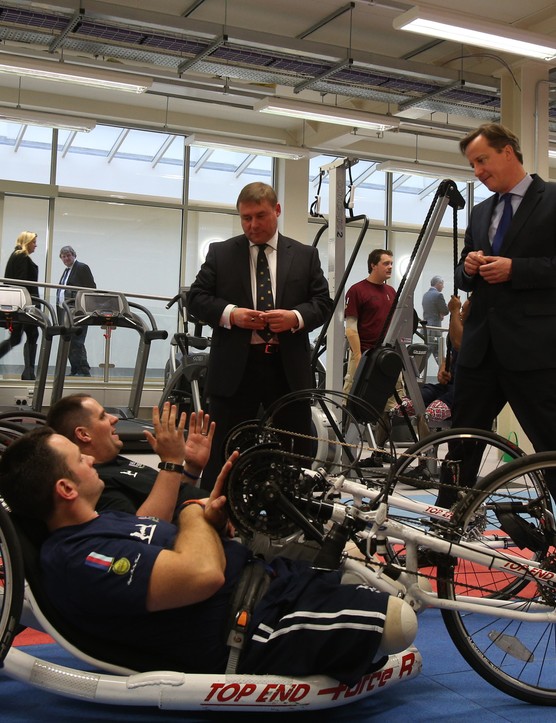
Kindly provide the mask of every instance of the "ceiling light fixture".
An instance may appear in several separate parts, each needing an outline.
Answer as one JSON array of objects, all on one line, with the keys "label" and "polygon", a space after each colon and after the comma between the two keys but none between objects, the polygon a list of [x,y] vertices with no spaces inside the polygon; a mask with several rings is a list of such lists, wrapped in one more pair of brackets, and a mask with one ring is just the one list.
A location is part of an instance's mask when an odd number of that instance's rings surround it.
[{"label": "ceiling light fixture", "polygon": [[450,179],[468,182],[474,182],[477,180],[473,172],[457,166],[437,164],[431,164],[420,161],[399,162],[390,160],[380,163],[376,170],[384,172],[399,173],[410,175],[419,175],[428,176],[434,178]]},{"label": "ceiling light fixture", "polygon": [[293,100],[274,98],[269,97],[255,103],[254,110],[261,112],[289,117],[335,124],[377,131],[384,131],[400,127],[400,119],[379,115],[351,109]]},{"label": "ceiling light fixture", "polygon": [[400,30],[405,30],[442,39],[496,50],[543,60],[550,60],[556,57],[556,39],[542,34],[520,29],[501,23],[474,18],[460,13],[416,6],[393,20],[393,28]]},{"label": "ceiling light fixture", "polygon": [[0,54],[0,73],[60,82],[70,83],[135,93],[142,93],[152,86],[152,78],[128,74],[124,72],[115,72],[103,69],[91,68],[58,61],[47,61],[39,59],[11,56]]},{"label": "ceiling light fixture", "polygon": [[92,130],[96,127],[96,122],[89,119],[45,112],[25,110],[20,108],[4,108],[0,107],[0,119],[8,122],[52,128],[75,131],[88,132]]},{"label": "ceiling light fixture", "polygon": [[551,158],[556,158],[556,149],[549,149],[548,152],[548,156]]},{"label": "ceiling light fixture", "polygon": [[245,139],[240,140],[200,134],[195,133],[185,137],[185,145],[192,146],[197,146],[212,149],[224,150],[282,158],[290,160],[297,160],[314,155],[305,149],[270,143]]}]

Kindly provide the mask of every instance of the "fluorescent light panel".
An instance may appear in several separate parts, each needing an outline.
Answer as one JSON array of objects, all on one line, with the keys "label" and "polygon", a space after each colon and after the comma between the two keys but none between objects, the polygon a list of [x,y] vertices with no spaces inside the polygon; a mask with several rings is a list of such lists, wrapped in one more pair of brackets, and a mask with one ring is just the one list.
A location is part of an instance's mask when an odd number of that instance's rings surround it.
[{"label": "fluorescent light panel", "polygon": [[38,59],[17,57],[5,55],[0,55],[0,73],[35,78],[40,78],[46,80],[84,85],[94,87],[137,93],[142,93],[152,86],[152,79],[139,76],[113,72],[102,69],[93,69],[58,61],[45,61]]},{"label": "fluorescent light panel", "polygon": [[556,149],[549,149],[548,152],[548,156],[551,158],[556,158]]},{"label": "fluorescent light panel", "polygon": [[400,119],[377,115],[361,111],[293,100],[273,98],[266,98],[255,103],[254,110],[261,112],[289,117],[323,122],[378,131],[383,131],[399,127]]},{"label": "fluorescent light panel", "polygon": [[417,161],[409,162],[386,161],[378,165],[377,171],[396,173],[401,173],[409,175],[422,175],[437,178],[457,180],[469,182],[474,182],[477,180],[473,172],[469,170],[455,166],[431,164]]},{"label": "fluorescent light panel", "polygon": [[84,118],[36,111],[25,110],[20,108],[0,108],[0,120],[4,120],[8,122],[68,130],[86,132],[93,130],[96,126],[96,121]]},{"label": "fluorescent light panel", "polygon": [[205,135],[195,133],[186,137],[184,145],[205,147],[205,148],[225,150],[283,158],[290,160],[297,160],[309,156],[309,152],[301,148],[297,148],[288,146],[257,141],[231,139],[227,138],[219,138],[215,136]]},{"label": "fluorescent light panel", "polygon": [[464,43],[543,60],[550,60],[556,57],[556,40],[548,36],[502,24],[471,17],[458,13],[416,6],[393,20],[394,29],[405,30],[451,41]]}]

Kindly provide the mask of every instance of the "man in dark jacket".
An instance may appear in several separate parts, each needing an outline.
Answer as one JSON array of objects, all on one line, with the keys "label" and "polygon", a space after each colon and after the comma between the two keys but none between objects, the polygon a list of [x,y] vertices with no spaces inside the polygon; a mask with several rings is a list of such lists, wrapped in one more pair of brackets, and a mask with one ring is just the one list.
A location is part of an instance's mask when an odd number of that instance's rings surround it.
[{"label": "man in dark jacket", "polygon": [[[89,266],[76,260],[77,256],[74,248],[68,245],[62,247],[59,255],[66,268],[62,275],[59,283],[65,286],[74,286],[90,288],[96,288],[96,284]],[[70,367],[70,376],[91,376],[85,345],[85,341],[87,333],[87,327],[83,326],[78,334],[72,334],[68,356]],[[57,292],[57,304],[60,305],[64,301],[71,307],[77,294],[77,290],[60,288]]]},{"label": "man in dark jacket", "polygon": [[[313,387],[310,359],[309,332],[322,325],[332,311],[332,302],[316,249],[278,233],[278,221],[281,211],[274,189],[263,183],[251,183],[240,192],[237,205],[244,234],[212,245],[188,295],[189,309],[196,318],[209,324],[213,330],[207,381],[211,417],[217,425],[211,458],[203,474],[203,487],[211,489],[223,462],[224,443],[229,430],[244,421],[257,418],[261,405],[264,410],[285,394]],[[311,412],[309,402],[298,402],[284,407],[273,419],[275,426],[298,435],[294,439],[294,452],[304,455],[310,454],[310,447],[303,436],[311,432]]]}]

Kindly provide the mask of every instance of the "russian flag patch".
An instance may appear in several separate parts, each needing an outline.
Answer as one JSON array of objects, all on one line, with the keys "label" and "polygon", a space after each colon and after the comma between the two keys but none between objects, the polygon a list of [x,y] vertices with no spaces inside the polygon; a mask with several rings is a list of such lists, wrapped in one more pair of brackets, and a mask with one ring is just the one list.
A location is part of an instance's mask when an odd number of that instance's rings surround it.
[{"label": "russian flag patch", "polygon": [[109,571],[114,561],[114,557],[109,557],[95,552],[91,552],[87,557],[85,561],[85,565],[108,571]]}]

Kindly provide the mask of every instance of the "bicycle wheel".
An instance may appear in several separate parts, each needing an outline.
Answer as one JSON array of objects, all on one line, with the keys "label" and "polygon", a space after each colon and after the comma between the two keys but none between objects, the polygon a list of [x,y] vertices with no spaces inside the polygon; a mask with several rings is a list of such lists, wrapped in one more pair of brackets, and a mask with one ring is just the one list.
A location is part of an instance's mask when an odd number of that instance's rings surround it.
[{"label": "bicycle wheel", "polygon": [[[481,612],[458,610],[443,610],[442,615],[451,638],[467,662],[486,680],[505,693],[534,704],[556,705],[556,629],[555,622],[556,588],[556,534],[551,499],[546,486],[556,475],[556,451],[522,457],[507,464],[489,475],[454,508],[453,526],[459,531],[451,533],[462,541],[468,541],[473,550],[488,555],[479,562],[452,558],[438,564],[438,591],[441,598],[465,602],[490,599]],[[532,569],[520,563],[534,563]],[[533,612],[538,614],[537,620],[530,617]]]},{"label": "bicycle wheel", "polygon": [[414,488],[427,489],[437,494],[438,506],[450,508],[466,488],[474,487],[488,474],[503,465],[509,460],[523,456],[524,452],[510,441],[492,432],[469,428],[453,428],[432,434],[398,453],[398,461],[394,471],[395,477],[395,492],[403,495],[405,490],[414,493]]},{"label": "bicycle wheel", "polygon": [[42,425],[46,424],[46,415],[41,413],[26,409],[20,410],[13,410],[0,413],[0,421],[21,425],[25,427],[25,432],[35,428],[35,425]]},{"label": "bicycle wheel", "polygon": [[13,638],[17,631],[22,608],[24,591],[24,573],[23,562],[17,536],[8,514],[0,499],[0,663],[3,661],[12,643]]}]

